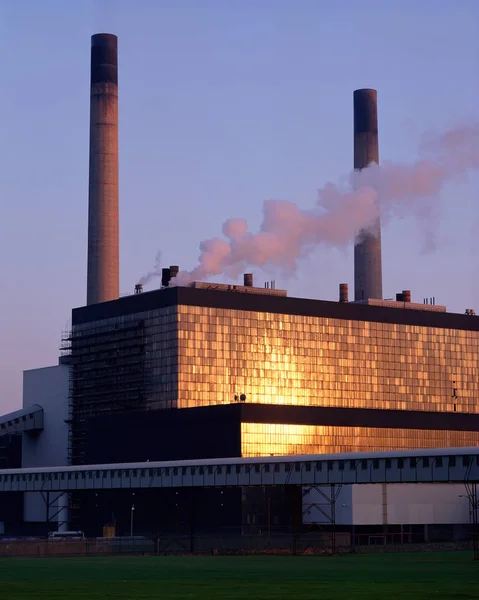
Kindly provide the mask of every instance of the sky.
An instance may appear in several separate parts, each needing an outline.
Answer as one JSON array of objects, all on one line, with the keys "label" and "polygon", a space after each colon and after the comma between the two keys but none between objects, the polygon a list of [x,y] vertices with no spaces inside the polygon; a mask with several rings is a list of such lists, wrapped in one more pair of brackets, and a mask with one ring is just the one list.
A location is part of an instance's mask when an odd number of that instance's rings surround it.
[{"label": "sky", "polygon": [[[380,161],[415,161],[421,135],[477,121],[479,105],[479,3],[475,0],[103,0],[0,0],[0,282],[0,414],[22,407],[22,371],[57,364],[62,335],[70,326],[71,308],[84,305],[86,297],[90,35],[101,31],[119,36],[120,193],[121,293],[131,293],[140,277],[151,267],[159,249],[165,262],[189,270],[197,265],[199,241],[221,235],[222,222],[231,217],[243,217],[255,231],[261,222],[263,200],[291,200],[306,209],[315,205],[318,189],[347,175],[352,168],[352,91],[366,86],[378,89]],[[471,307],[479,311],[479,238],[478,175],[450,184],[438,198],[434,250],[424,251],[424,231],[413,218],[394,219],[383,226],[383,286],[385,298],[411,288],[413,301],[433,296],[455,313]],[[255,270],[257,284],[273,278],[289,295],[336,300],[339,281],[353,283],[353,244],[342,250],[319,246],[289,279]]]}]

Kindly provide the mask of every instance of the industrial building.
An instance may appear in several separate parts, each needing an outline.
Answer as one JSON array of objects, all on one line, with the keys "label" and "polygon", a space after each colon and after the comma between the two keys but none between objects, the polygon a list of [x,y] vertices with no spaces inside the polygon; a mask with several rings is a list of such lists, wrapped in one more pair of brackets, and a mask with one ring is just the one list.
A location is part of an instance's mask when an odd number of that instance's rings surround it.
[{"label": "industrial building", "polygon": [[[96,471],[92,465],[111,465],[168,461],[318,455],[341,453],[477,447],[479,443],[478,371],[479,367],[479,322],[471,311],[455,315],[433,302],[412,302],[409,289],[396,294],[395,300],[383,300],[380,219],[356,236],[354,257],[355,279],[354,301],[349,301],[347,284],[341,284],[337,302],[289,297],[287,291],[268,284],[255,286],[252,273],[246,273],[241,285],[199,281],[177,286],[178,266],[164,267],[161,288],[147,292],[138,284],[131,295],[119,297],[118,110],[117,37],[105,33],[92,36],[87,304],[72,311],[72,329],[64,335],[58,366],[24,372],[23,412],[0,419],[0,469],[31,469],[70,465]],[[142,533],[189,530],[261,531],[267,517],[278,529],[331,523],[331,511],[317,510],[322,498],[331,506],[338,502],[345,510],[334,515],[335,525],[372,528],[467,524],[470,514],[467,499],[459,501],[461,484],[442,482],[426,484],[371,483],[368,488],[346,481],[340,491],[299,484],[260,488],[252,486],[156,487],[149,489],[56,489],[47,497],[35,488],[0,493],[0,519],[7,529],[43,533],[55,524],[99,535],[105,523],[114,523],[122,534],[127,530],[132,506],[137,506],[137,526]],[[359,170],[379,161],[376,91],[367,89],[354,92],[354,167]],[[395,508],[386,511],[388,487]],[[404,508],[427,504],[429,508],[419,512]],[[18,515],[18,494],[23,498],[23,515]]]},{"label": "industrial building", "polygon": [[[400,302],[348,303],[288,298],[284,291],[259,288],[195,283],[190,287],[169,287],[73,310],[68,360],[71,365],[71,456],[73,464],[105,462],[104,452],[111,452],[119,431],[132,435],[130,411],[143,440],[133,441],[134,450],[118,448],[117,452],[135,452],[135,460],[177,458],[160,454],[154,435],[149,444],[143,433],[152,427],[171,430],[172,418],[180,430],[183,417],[188,423],[190,410],[195,410],[195,422],[209,423],[208,451],[202,451],[201,432],[192,433],[190,448],[184,439],[175,442],[182,445],[183,458],[218,456],[258,456],[417,448],[473,446],[479,442],[479,415],[476,408],[479,322],[472,316],[449,314],[437,306]],[[216,449],[210,440],[214,422],[217,426]],[[220,436],[224,426],[230,435]],[[174,453],[175,443],[166,444]]]}]

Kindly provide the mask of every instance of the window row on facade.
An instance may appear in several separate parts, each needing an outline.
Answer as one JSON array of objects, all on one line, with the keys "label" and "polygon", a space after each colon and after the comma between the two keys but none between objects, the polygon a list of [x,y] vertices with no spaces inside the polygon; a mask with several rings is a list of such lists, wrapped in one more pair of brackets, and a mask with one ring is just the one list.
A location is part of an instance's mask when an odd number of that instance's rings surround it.
[{"label": "window row on facade", "polygon": [[241,440],[242,456],[248,457],[292,454],[297,455],[308,454],[393,450],[416,448],[420,449],[450,447],[470,447],[479,445],[479,432],[380,428],[335,426],[250,423],[241,423]]}]

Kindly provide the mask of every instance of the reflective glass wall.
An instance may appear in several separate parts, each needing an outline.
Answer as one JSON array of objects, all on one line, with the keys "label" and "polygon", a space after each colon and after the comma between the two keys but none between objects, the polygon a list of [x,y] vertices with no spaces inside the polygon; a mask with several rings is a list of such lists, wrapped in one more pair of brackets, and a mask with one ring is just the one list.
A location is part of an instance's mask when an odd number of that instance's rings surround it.
[{"label": "reflective glass wall", "polygon": [[232,402],[244,394],[247,402],[259,403],[437,411],[478,412],[478,376],[479,332],[370,322],[348,321],[332,318],[310,317],[188,306],[178,306],[178,407],[187,407]]},{"label": "reflective glass wall", "polygon": [[410,429],[373,428],[365,427],[324,426],[254,423],[241,423],[241,444],[242,456],[249,457],[277,455],[296,455],[318,453],[361,452],[404,449],[425,449],[439,447],[470,447],[479,445],[479,432],[461,431],[445,431]]},{"label": "reflective glass wall", "polygon": [[92,414],[96,404],[108,400],[111,406],[129,390],[129,405],[133,408],[136,389],[142,406],[150,408],[181,408],[236,402],[244,395],[247,402],[277,404],[459,412],[478,412],[479,332],[255,312],[180,305],[74,326],[72,346],[77,397],[84,397],[87,391]]}]

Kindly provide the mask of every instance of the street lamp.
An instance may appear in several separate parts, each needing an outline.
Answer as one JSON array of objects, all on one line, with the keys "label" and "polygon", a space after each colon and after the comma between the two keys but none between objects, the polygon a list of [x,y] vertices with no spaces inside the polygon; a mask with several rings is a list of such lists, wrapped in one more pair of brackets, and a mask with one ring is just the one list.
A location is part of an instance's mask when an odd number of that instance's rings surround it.
[{"label": "street lamp", "polygon": [[134,504],[132,504],[131,508],[131,512],[130,531],[130,536],[132,539],[133,535],[133,530],[134,514],[135,508]]}]

